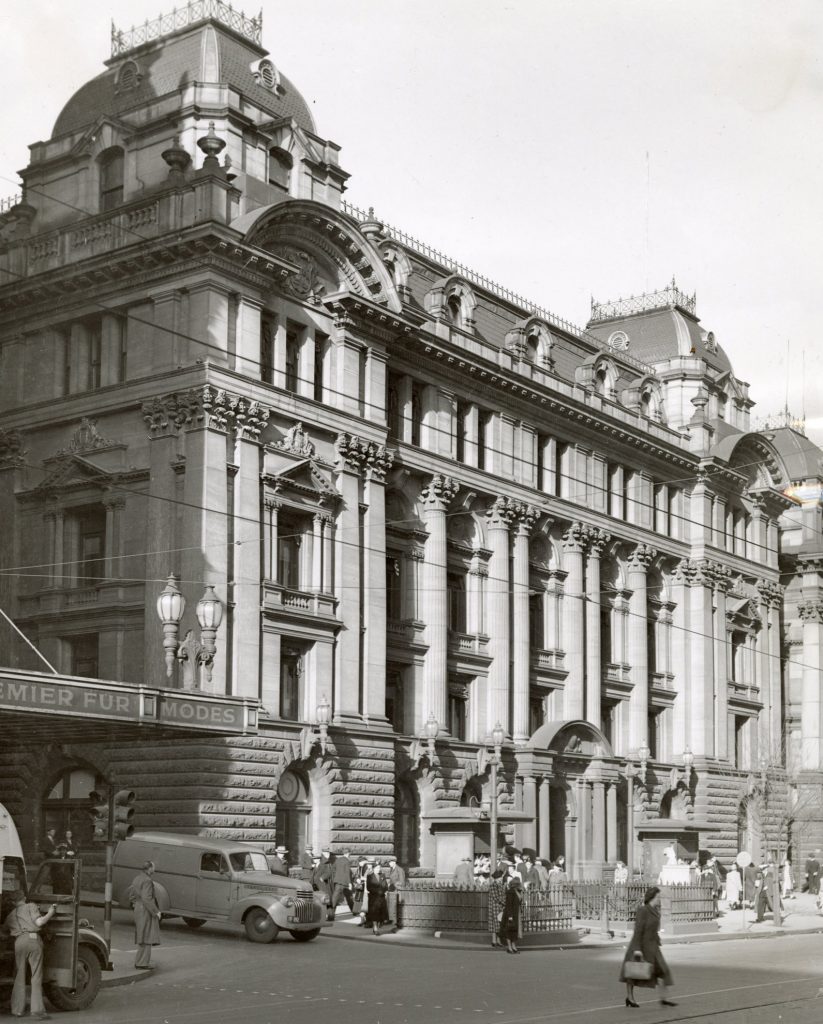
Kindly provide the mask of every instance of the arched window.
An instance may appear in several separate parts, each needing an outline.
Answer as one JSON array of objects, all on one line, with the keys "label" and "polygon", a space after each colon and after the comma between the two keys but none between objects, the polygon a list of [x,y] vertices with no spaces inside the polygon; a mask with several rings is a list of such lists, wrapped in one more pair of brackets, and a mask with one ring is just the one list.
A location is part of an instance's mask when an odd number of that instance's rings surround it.
[{"label": "arched window", "polygon": [[462,303],[458,295],[451,295],[448,299],[446,305],[446,311],[450,323],[457,327],[463,327]]},{"label": "arched window", "polygon": [[124,151],[119,147],[112,147],[103,152],[99,159],[100,203],[100,211],[105,212],[113,209],[123,203],[124,193]]},{"label": "arched window", "polygon": [[76,848],[81,850],[93,848],[93,824],[89,796],[92,791],[101,787],[101,777],[93,768],[86,766],[73,766],[63,770],[47,791],[43,801],[43,833],[53,827],[56,832],[56,841],[59,845],[67,830],[72,833],[72,839]]},{"label": "arched window", "polygon": [[419,805],[416,787],[412,782],[400,781],[395,785],[394,800],[394,852],[400,864],[406,867],[419,866]]},{"label": "arched window", "polygon": [[312,806],[310,786],[306,775],[298,769],[290,768],[281,775],[276,798],[276,841],[288,849],[291,863],[297,863],[300,856],[304,851],[311,835],[311,818]]}]

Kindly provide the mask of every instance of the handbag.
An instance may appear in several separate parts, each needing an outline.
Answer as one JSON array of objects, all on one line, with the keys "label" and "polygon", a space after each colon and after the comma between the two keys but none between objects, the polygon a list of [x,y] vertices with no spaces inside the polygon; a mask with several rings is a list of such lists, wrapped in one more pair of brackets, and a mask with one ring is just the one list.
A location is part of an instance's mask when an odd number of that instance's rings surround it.
[{"label": "handbag", "polygon": [[654,965],[644,960],[640,951],[636,951],[633,955],[633,959],[625,961],[624,966],[624,975],[626,980],[639,981],[647,981],[652,980]]}]

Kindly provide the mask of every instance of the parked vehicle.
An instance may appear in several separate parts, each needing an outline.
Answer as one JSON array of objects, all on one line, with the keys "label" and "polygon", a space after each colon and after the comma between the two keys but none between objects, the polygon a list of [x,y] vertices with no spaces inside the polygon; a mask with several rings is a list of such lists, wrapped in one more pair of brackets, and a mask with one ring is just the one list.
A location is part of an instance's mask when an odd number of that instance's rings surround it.
[{"label": "parked vehicle", "polygon": [[273,942],[283,929],[298,941],[311,941],[327,924],[325,906],[321,896],[313,891],[304,880],[271,874],[265,853],[250,844],[197,836],[158,832],[140,832],[118,843],[114,851],[113,898],[122,906],[128,906],[127,889],[135,875],[148,859],[156,865],[153,879],[157,901],[164,917],[181,917],[190,928],[199,928],[209,920],[243,924],[247,937],[254,942]]},{"label": "parked vehicle", "polygon": [[[80,877],[82,864],[80,858],[46,859],[39,866],[32,885],[28,885],[22,849],[14,822],[4,807],[0,804],[0,875],[3,881],[0,896],[0,921],[4,921],[12,908],[11,893],[19,888],[31,902],[45,906],[54,903],[57,907],[57,913],[42,930],[44,950],[44,994],[54,1008],[68,1011],[85,1009],[93,1003],[101,986],[102,971],[112,969],[104,940],[80,915]],[[0,985],[9,986],[13,983],[15,970],[14,938],[0,936]]]}]

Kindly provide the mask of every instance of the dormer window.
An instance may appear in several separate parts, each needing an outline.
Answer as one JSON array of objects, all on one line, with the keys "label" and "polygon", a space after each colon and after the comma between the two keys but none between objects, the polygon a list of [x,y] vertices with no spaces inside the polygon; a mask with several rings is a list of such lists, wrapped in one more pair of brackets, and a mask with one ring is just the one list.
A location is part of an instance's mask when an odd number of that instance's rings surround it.
[{"label": "dormer window", "polygon": [[122,204],[124,195],[124,150],[119,147],[111,147],[103,152],[99,158],[100,212],[106,212]]},{"label": "dormer window", "polygon": [[268,176],[269,184],[288,192],[290,181],[290,175],[293,164],[293,159],[290,153],[280,147],[276,146],[269,149]]},{"label": "dormer window", "polygon": [[118,93],[125,92],[137,88],[142,77],[140,70],[136,62],[132,60],[128,60],[120,67],[117,78],[117,84],[116,88]]},{"label": "dormer window", "polygon": [[462,318],[462,308],[460,298],[456,295],[451,295],[447,301],[446,308],[448,319],[455,327],[463,327]]},{"label": "dormer window", "polygon": [[279,73],[271,60],[265,58],[251,64],[251,70],[257,84],[266,89],[272,92],[282,92]]}]

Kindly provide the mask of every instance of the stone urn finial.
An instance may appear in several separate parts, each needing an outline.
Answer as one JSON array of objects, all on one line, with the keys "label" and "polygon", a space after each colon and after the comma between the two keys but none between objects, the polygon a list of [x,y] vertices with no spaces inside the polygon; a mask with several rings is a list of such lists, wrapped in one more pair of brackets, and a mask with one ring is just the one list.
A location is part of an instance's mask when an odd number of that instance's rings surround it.
[{"label": "stone urn finial", "polygon": [[197,145],[205,155],[204,167],[219,169],[218,156],[226,146],[226,142],[218,137],[215,131],[215,125],[214,121],[210,121],[208,134],[197,140]]},{"label": "stone urn finial", "polygon": [[188,152],[180,144],[179,136],[175,134],[171,146],[161,153],[162,158],[170,168],[169,173],[169,177],[174,178],[181,178],[191,163],[191,158]]}]

